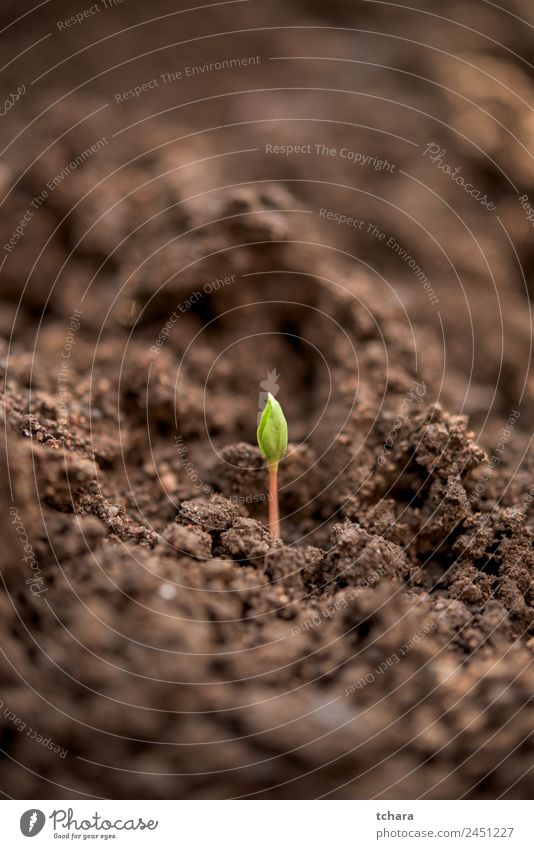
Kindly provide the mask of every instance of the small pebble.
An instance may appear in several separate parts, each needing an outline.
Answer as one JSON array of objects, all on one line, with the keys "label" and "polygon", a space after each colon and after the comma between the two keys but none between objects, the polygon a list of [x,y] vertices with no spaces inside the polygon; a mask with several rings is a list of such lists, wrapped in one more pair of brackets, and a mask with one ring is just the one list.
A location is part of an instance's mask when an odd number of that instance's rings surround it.
[{"label": "small pebble", "polygon": [[171,600],[175,598],[177,593],[176,589],[173,585],[169,584],[163,584],[158,588],[158,593],[160,597],[166,600]]}]

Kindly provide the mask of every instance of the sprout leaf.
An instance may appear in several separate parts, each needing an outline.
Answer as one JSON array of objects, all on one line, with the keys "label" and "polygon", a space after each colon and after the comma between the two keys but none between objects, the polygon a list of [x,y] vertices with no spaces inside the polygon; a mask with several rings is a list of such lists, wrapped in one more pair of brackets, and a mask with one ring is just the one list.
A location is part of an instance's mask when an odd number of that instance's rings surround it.
[{"label": "sprout leaf", "polygon": [[269,393],[267,402],[263,411],[257,430],[257,438],[259,447],[262,454],[269,464],[277,464],[285,455],[287,451],[288,441],[288,432],[287,423],[282,410],[281,406],[271,393]]}]

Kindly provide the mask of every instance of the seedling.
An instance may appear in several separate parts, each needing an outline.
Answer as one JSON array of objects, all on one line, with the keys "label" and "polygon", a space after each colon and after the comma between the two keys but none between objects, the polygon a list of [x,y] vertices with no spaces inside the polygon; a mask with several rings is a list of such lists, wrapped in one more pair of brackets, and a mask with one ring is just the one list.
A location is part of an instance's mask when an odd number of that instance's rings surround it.
[{"label": "seedling", "polygon": [[288,439],[288,427],[281,406],[271,393],[268,393],[267,401],[260,419],[257,431],[257,440],[261,453],[268,463],[269,483],[269,529],[274,538],[280,538],[279,504],[278,497],[278,471],[279,463],[287,453]]}]

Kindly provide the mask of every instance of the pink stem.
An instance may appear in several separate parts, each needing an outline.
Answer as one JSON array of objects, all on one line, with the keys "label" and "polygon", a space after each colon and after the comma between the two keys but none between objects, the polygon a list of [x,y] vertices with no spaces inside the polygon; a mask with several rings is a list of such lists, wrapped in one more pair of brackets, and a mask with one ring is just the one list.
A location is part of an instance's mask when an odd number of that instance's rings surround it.
[{"label": "pink stem", "polygon": [[278,463],[269,464],[269,530],[274,538],[280,538],[279,502],[278,501]]}]

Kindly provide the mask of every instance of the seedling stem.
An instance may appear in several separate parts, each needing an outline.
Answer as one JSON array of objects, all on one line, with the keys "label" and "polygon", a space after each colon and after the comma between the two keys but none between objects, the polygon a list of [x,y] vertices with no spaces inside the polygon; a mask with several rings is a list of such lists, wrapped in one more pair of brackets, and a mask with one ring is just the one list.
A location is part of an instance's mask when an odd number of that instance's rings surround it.
[{"label": "seedling stem", "polygon": [[288,443],[288,433],[287,424],[281,406],[271,393],[269,393],[266,404],[261,416],[257,431],[258,444],[263,457],[267,460],[269,479],[269,529],[273,537],[280,538],[279,503],[278,496],[278,469],[280,460],[286,455]]},{"label": "seedling stem", "polygon": [[276,462],[268,465],[269,481],[269,530],[274,538],[280,538],[279,502],[278,489],[278,469],[279,463]]}]

